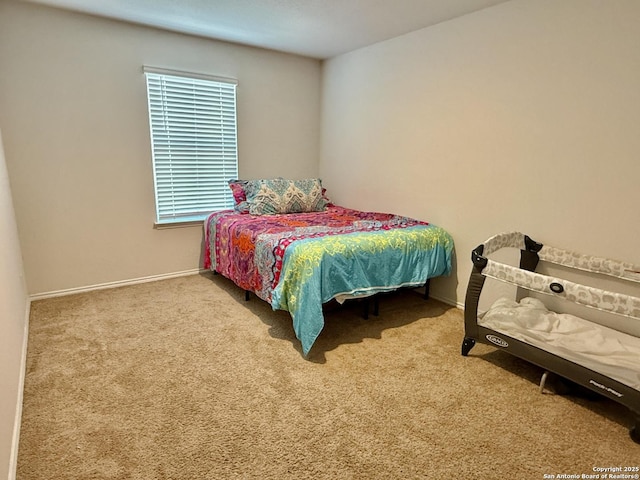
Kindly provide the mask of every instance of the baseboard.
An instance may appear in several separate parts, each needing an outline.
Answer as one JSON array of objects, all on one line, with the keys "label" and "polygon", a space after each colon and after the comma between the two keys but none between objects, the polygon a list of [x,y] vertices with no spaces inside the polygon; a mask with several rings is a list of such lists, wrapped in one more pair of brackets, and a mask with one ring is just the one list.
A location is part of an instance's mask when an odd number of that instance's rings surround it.
[{"label": "baseboard", "polygon": [[[46,292],[30,295],[29,299],[32,301],[87,292],[97,290],[113,288],[150,282],[209,272],[209,270],[201,269],[192,269],[190,270],[182,271],[137,278],[105,283]],[[456,301],[449,298],[435,295],[431,291],[429,297],[460,309],[464,309],[464,304]]]},{"label": "baseboard", "polygon": [[8,480],[15,480],[17,475],[18,450],[23,406],[24,390],[26,372],[27,352],[31,301],[28,297],[26,301],[23,337],[21,356],[21,364],[19,376],[18,390],[18,394],[14,424],[11,452],[9,463],[9,469]]},{"label": "baseboard", "polygon": [[194,269],[184,271],[168,273],[118,281],[60,290],[53,291],[35,294],[30,295],[30,300],[33,301],[56,297],[88,292],[98,290],[108,289],[168,279],[186,276],[193,275],[208,271],[209,270]]},{"label": "baseboard", "polygon": [[[442,296],[435,292],[433,286],[429,290],[428,294],[428,298],[436,300],[456,308],[460,309],[464,309],[464,304],[445,296]],[[424,287],[418,289],[424,293]]]},{"label": "baseboard", "polygon": [[459,309],[464,310],[464,304],[460,302],[457,302],[448,298],[439,296],[440,295],[433,295],[430,291],[429,297],[451,306]]}]

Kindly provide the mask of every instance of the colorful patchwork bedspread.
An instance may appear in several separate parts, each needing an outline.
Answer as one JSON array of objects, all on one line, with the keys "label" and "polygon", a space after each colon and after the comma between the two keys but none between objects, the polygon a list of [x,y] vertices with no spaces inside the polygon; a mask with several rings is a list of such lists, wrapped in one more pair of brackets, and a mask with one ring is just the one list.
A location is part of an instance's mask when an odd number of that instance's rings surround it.
[{"label": "colorful patchwork bedspread", "polygon": [[450,274],[453,241],[450,235],[440,227],[409,218],[391,214],[359,211],[331,205],[323,212],[255,216],[237,213],[231,210],[213,212],[205,221],[205,244],[204,267],[215,271],[230,279],[241,288],[252,292],[271,304],[272,308],[286,310],[291,314],[296,335],[306,356],[324,326],[322,304],[343,296],[364,296],[405,287],[422,286],[428,278]]}]

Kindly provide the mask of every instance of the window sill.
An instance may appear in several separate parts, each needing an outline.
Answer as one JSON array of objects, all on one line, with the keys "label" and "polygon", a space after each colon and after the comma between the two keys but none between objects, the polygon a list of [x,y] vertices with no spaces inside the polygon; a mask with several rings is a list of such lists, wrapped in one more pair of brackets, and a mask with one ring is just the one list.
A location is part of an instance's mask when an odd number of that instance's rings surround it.
[{"label": "window sill", "polygon": [[185,220],[168,221],[161,223],[154,222],[154,229],[160,230],[169,229],[191,227],[196,227],[194,226],[203,227],[204,217],[203,219]]}]

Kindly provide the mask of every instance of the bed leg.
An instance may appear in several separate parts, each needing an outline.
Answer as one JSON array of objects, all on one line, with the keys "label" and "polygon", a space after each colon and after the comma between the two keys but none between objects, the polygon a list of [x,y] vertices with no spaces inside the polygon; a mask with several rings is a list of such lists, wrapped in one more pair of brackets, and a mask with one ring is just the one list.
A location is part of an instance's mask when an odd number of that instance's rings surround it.
[{"label": "bed leg", "polygon": [[245,290],[245,301],[249,301],[250,299],[250,292],[249,290]]},{"label": "bed leg", "polygon": [[213,275],[215,275],[213,276],[218,275],[218,271],[217,270],[213,270]]},{"label": "bed leg", "polygon": [[475,339],[469,337],[465,337],[462,344],[461,351],[461,352],[463,356],[467,356],[470,351],[474,346],[476,342]]},{"label": "bed leg", "polygon": [[424,294],[424,299],[427,300],[429,299],[430,291],[430,279],[427,279],[424,286],[425,289]]}]

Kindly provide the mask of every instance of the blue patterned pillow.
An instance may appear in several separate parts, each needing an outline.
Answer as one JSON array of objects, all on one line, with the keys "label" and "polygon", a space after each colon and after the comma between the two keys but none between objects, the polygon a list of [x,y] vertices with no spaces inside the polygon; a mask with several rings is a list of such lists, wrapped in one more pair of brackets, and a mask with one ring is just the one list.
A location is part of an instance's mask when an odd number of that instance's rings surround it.
[{"label": "blue patterned pillow", "polygon": [[247,202],[249,206],[249,213],[255,215],[311,212],[324,211],[328,203],[322,193],[322,187],[320,179],[291,180],[280,178],[270,179],[251,180],[247,183],[246,190]]}]

